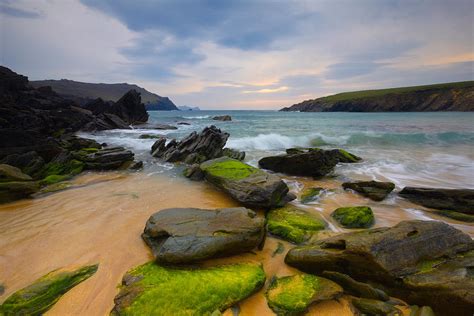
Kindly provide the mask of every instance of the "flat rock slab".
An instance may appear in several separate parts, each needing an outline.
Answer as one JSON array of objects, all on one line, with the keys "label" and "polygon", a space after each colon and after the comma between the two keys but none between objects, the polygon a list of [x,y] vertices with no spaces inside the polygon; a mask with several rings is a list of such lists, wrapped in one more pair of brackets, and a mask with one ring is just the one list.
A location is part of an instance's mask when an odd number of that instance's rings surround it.
[{"label": "flat rock slab", "polygon": [[250,251],[258,247],[263,241],[265,234],[263,218],[257,217],[254,211],[244,208],[228,208],[212,210],[189,208],[176,208],[163,210],[152,215],[148,220],[142,237],[152,250],[157,262],[171,264],[177,264],[194,262],[215,257],[227,256]]},{"label": "flat rock slab", "polygon": [[377,228],[364,231],[343,234],[303,246],[295,247],[288,252],[285,262],[306,272],[318,274],[328,271],[334,271],[346,274],[355,280],[361,282],[368,282],[386,290],[387,294],[401,298],[410,304],[433,306],[435,313],[458,315],[471,315],[474,308],[474,280],[471,269],[474,265],[474,241],[466,234],[443,222],[429,221],[404,221],[393,227]]},{"label": "flat rock slab", "polygon": [[54,271],[37,280],[32,284],[16,292],[6,299],[0,307],[0,315],[42,315],[48,310],[68,291],[75,286],[93,275],[98,270],[98,265],[92,265],[79,268],[73,271]]},{"label": "flat rock slab", "polygon": [[342,184],[344,189],[350,189],[355,191],[375,201],[380,201],[384,200],[389,193],[393,191],[395,187],[394,183],[389,182],[367,181],[359,181],[357,182],[347,182]]},{"label": "flat rock slab", "polygon": [[337,284],[327,279],[307,274],[298,274],[298,275],[275,278],[271,283],[266,293],[266,296],[269,307],[278,315],[299,315],[305,312],[310,305],[323,301],[339,298],[343,293],[343,289]]},{"label": "flat rock slab", "polygon": [[247,207],[270,209],[283,206],[296,197],[292,194],[288,194],[289,190],[287,186],[278,176],[270,174],[264,171],[237,160],[226,157],[222,157],[217,159],[206,161],[199,166],[204,173],[206,180],[230,195],[234,199]]},{"label": "flat rock slab", "polygon": [[416,204],[431,208],[442,210],[450,210],[457,211],[462,213],[474,215],[474,189],[451,189],[429,188],[406,187],[398,194]]},{"label": "flat rock slab", "polygon": [[237,264],[197,269],[163,267],[152,261],[131,270],[124,276],[120,292],[115,299],[115,306],[110,315],[138,316],[147,315],[219,315],[228,308],[256,292],[263,287],[266,278],[265,273],[261,265],[253,264]]}]

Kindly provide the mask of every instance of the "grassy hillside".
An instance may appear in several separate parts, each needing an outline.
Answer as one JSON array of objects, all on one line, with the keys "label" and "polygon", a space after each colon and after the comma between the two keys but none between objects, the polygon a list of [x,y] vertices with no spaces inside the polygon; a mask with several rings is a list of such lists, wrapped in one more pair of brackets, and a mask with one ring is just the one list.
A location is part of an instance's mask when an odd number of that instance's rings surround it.
[{"label": "grassy hillside", "polygon": [[153,105],[160,104],[158,105],[164,104],[168,107],[175,109],[175,106],[169,99],[150,92],[145,89],[134,84],[122,83],[111,84],[97,83],[86,83],[63,79],[59,80],[51,80],[31,81],[30,83],[33,87],[37,88],[41,86],[51,86],[54,91],[61,95],[67,96],[71,96],[88,99],[92,99],[101,98],[107,101],[116,101],[132,88],[141,93],[142,101],[145,104]]},{"label": "grassy hillside", "polygon": [[318,99],[326,102],[332,102],[345,101],[363,98],[375,97],[382,96],[388,94],[399,94],[411,92],[416,92],[428,90],[444,89],[463,88],[474,86],[474,81],[466,81],[460,82],[447,83],[428,85],[417,86],[403,87],[383,89],[369,90],[365,90],[341,93],[324,97]]}]

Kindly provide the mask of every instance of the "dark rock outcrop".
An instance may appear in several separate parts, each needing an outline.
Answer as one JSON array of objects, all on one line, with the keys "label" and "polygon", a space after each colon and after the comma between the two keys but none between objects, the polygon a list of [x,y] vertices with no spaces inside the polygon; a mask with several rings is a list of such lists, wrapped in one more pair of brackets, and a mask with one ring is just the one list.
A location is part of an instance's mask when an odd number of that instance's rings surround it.
[{"label": "dark rock outcrop", "polygon": [[422,205],[426,207],[442,210],[450,210],[472,215],[474,215],[474,189],[450,189],[428,188],[406,187],[398,194],[416,204]]},{"label": "dark rock outcrop", "polygon": [[361,159],[360,158],[341,149],[327,150],[316,148],[311,148],[309,149],[290,149],[287,154],[283,155],[265,157],[259,160],[259,166],[272,171],[286,173],[292,175],[305,176],[320,177],[324,176],[333,171],[333,170],[337,163],[342,162],[355,162]]},{"label": "dark rock outcrop", "polygon": [[342,93],[330,96],[306,101],[281,109],[281,111],[322,112],[408,112],[437,111],[474,111],[474,81],[469,81],[422,86],[398,88],[379,90],[371,90]]},{"label": "dark rock outcrop", "polygon": [[360,181],[356,182],[346,182],[342,184],[344,189],[350,189],[355,191],[375,201],[381,201],[386,198],[386,197],[395,187],[394,183],[389,182],[367,181]]},{"label": "dark rock outcrop", "polygon": [[151,247],[157,262],[169,264],[189,263],[211,258],[232,255],[253,250],[261,244],[265,236],[264,219],[256,216],[254,211],[244,208],[230,208],[211,210],[188,208],[161,210],[149,218],[142,236],[146,243]]},{"label": "dark rock outcrop", "polygon": [[110,112],[116,115],[122,119],[129,124],[138,124],[147,122],[149,116],[147,112],[143,103],[141,103],[141,98],[140,94],[135,90],[130,90],[121,98],[115,103],[111,107]]},{"label": "dark rock outcrop", "polygon": [[122,147],[108,147],[77,157],[81,161],[85,163],[85,168],[95,170],[108,170],[117,169],[122,167],[126,164],[132,162],[134,157],[134,153]]},{"label": "dark rock outcrop", "polygon": [[225,156],[238,160],[243,161],[245,158],[246,153],[243,151],[239,151],[234,149],[228,148],[224,148],[222,153],[224,157]]},{"label": "dark rock outcrop", "polygon": [[181,161],[189,164],[196,163],[200,163],[210,159],[214,159],[223,155],[223,148],[229,136],[229,134],[222,131],[214,126],[204,128],[204,129],[201,133],[193,132],[181,141],[172,140],[165,145],[166,140],[162,139],[158,140],[152,147],[152,154],[154,157],[162,159],[168,162],[176,162]]},{"label": "dark rock outcrop", "polygon": [[232,119],[230,115],[224,115],[220,116],[215,116],[212,118],[213,120],[226,121],[232,121]]},{"label": "dark rock outcrop", "polygon": [[474,241],[467,235],[451,226],[442,222],[430,221],[404,221],[393,227],[378,228],[360,232],[346,233],[316,242],[310,245],[295,247],[288,252],[285,262],[292,266],[307,272],[318,274],[331,271],[343,273],[360,282],[367,282],[386,291],[389,295],[401,298],[411,304],[432,306],[436,313],[454,315],[471,315],[474,308],[474,279],[471,274],[474,263]]},{"label": "dark rock outcrop", "polygon": [[288,194],[289,190],[286,184],[280,178],[275,175],[269,174],[262,170],[255,168],[240,161],[226,157],[219,158],[207,161],[201,164],[200,167],[205,176],[206,180],[230,195],[231,197],[245,206],[250,207],[269,209],[280,207],[284,205],[296,197],[292,194]]}]

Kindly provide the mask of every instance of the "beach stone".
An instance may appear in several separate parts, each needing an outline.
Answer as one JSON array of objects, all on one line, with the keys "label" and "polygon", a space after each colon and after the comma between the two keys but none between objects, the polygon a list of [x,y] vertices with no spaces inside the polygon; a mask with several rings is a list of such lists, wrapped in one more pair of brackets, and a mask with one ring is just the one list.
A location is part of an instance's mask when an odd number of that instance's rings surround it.
[{"label": "beach stone", "polygon": [[134,154],[133,152],[122,147],[106,147],[108,148],[101,149],[91,153],[84,153],[86,154],[77,158],[85,163],[85,168],[95,170],[110,170],[117,169],[121,168],[125,164],[132,162],[134,158]]},{"label": "beach stone", "polygon": [[448,189],[432,188],[410,187],[406,187],[398,194],[416,204],[431,208],[442,210],[450,210],[472,215],[474,215],[474,189]]},{"label": "beach stone", "polygon": [[10,165],[19,168],[24,173],[30,176],[32,176],[40,170],[45,165],[45,161],[42,157],[38,155],[38,153],[34,151],[29,151],[29,152],[17,154],[12,154],[7,156],[0,161],[0,163]]},{"label": "beach stone", "polygon": [[230,115],[224,115],[220,116],[215,116],[212,118],[213,120],[226,121],[232,121],[232,119]]},{"label": "beach stone", "polygon": [[200,164],[194,164],[188,167],[183,171],[183,175],[191,180],[196,181],[200,181],[204,179],[204,174],[199,165]]},{"label": "beach stone", "polygon": [[258,163],[260,167],[277,172],[300,176],[322,177],[333,171],[333,170],[337,163],[342,162],[348,163],[352,162],[356,162],[360,160],[360,158],[341,149],[325,150],[317,148],[311,148],[307,149],[289,149],[285,155],[271,156],[260,159]]},{"label": "beach stone", "polygon": [[139,139],[160,139],[164,137],[161,135],[147,134],[143,134],[139,136]]},{"label": "beach stone", "polygon": [[472,215],[450,210],[435,210],[431,212],[433,213],[444,217],[447,217],[459,221],[471,223],[474,222],[474,214]]},{"label": "beach stone", "polygon": [[374,215],[371,208],[366,206],[356,206],[352,207],[342,207],[335,210],[331,215],[339,224],[346,228],[367,228],[373,225],[375,221]]},{"label": "beach stone", "polygon": [[199,166],[204,173],[206,180],[220,189],[229,194],[232,198],[246,206],[259,208],[270,209],[283,206],[296,197],[292,194],[288,194],[289,190],[286,184],[278,177],[256,168],[237,160],[226,157],[222,157],[217,159],[206,161]]},{"label": "beach stone", "polygon": [[297,274],[297,275],[274,278],[270,284],[268,289],[265,293],[269,307],[278,315],[294,315],[304,313],[310,305],[327,300],[338,299],[343,293],[343,289],[337,284],[329,280],[324,278],[306,274]]},{"label": "beach stone", "polygon": [[139,170],[143,168],[143,161],[133,161],[129,167],[130,170]]},{"label": "beach stone", "polygon": [[436,314],[470,315],[474,309],[474,280],[471,269],[474,264],[474,241],[465,233],[443,222],[413,220],[415,221],[404,221],[393,227],[386,227],[342,234],[306,245],[295,247],[288,252],[285,259],[286,263],[305,272],[320,274],[327,270],[346,274],[358,282],[369,283],[375,287],[384,289],[388,295],[398,297],[410,304],[431,306]]},{"label": "beach stone", "polygon": [[228,208],[212,210],[189,208],[175,208],[162,210],[152,215],[148,220],[142,237],[152,250],[157,262],[171,264],[194,262],[215,257],[228,256],[253,250],[261,244],[265,236],[264,219],[256,216],[254,211],[244,208]]},{"label": "beach stone", "polygon": [[262,265],[246,263],[217,266],[206,268],[187,268],[183,267],[177,268],[161,266],[152,261],[143,265],[134,268],[127,272],[123,279],[120,292],[115,298],[115,305],[110,315],[121,315],[219,315],[227,309],[255,293],[263,287],[266,278]]},{"label": "beach stone", "polygon": [[0,182],[0,203],[4,203],[14,201],[20,199],[25,198],[39,191],[40,186],[38,182],[32,181],[12,181],[10,182]]},{"label": "beach stone", "polygon": [[352,298],[351,303],[358,311],[362,313],[362,315],[375,316],[385,315],[390,316],[396,316],[394,315],[402,316],[403,314],[399,309],[388,303],[379,300],[363,298]]},{"label": "beach stone", "polygon": [[78,284],[92,276],[98,270],[98,265],[87,266],[71,271],[54,271],[44,276],[37,280],[32,284],[16,292],[6,299],[0,307],[0,314],[5,315],[42,315],[54,305],[65,293]]},{"label": "beach stone", "polygon": [[243,161],[245,158],[246,153],[243,151],[239,151],[234,149],[228,148],[224,148],[223,151],[223,156],[225,156],[238,160]]},{"label": "beach stone", "polygon": [[427,306],[424,306],[420,307],[416,305],[410,307],[410,316],[435,316],[435,315],[431,307]]},{"label": "beach stone", "polygon": [[0,164],[0,182],[5,181],[29,181],[33,179],[28,175],[23,173],[20,169],[7,164]]},{"label": "beach stone", "polygon": [[188,164],[199,163],[222,156],[223,154],[223,148],[230,134],[221,131],[221,130],[214,126],[204,128],[204,129],[201,133],[193,132],[182,140],[181,141],[171,140],[166,146],[164,140],[159,140],[152,146],[152,156],[168,162],[184,162]]},{"label": "beach stone", "polygon": [[394,190],[396,184],[389,182],[367,181],[360,181],[356,182],[346,182],[342,184],[344,189],[350,189],[355,191],[375,201],[381,201],[385,199],[388,194]]},{"label": "beach stone", "polygon": [[287,204],[285,207],[272,210],[267,213],[267,230],[272,234],[294,243],[301,243],[307,241],[315,234],[319,231],[325,229],[326,225],[325,221],[318,216],[310,213],[306,211]]},{"label": "beach stone", "polygon": [[375,288],[367,283],[359,282],[353,279],[348,275],[341,273],[333,271],[323,271],[322,276],[333,281],[343,287],[345,293],[358,297],[379,300],[383,301],[387,301],[391,298],[383,291]]},{"label": "beach stone", "polygon": [[313,188],[308,188],[303,191],[300,198],[301,203],[306,204],[317,200],[319,196],[324,190],[323,188],[319,187],[311,187]]}]

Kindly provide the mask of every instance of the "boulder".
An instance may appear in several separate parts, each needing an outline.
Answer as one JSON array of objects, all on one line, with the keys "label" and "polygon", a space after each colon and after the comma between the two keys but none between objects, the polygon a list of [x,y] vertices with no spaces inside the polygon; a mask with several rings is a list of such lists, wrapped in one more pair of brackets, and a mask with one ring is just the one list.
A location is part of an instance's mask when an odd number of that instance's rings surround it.
[{"label": "boulder", "polygon": [[212,118],[213,120],[226,121],[232,121],[232,119],[230,115],[224,115],[220,116],[215,116]]},{"label": "boulder", "polygon": [[139,136],[139,139],[160,139],[164,137],[162,135],[150,134],[143,134]]},{"label": "boulder", "polygon": [[474,189],[450,189],[428,188],[406,187],[398,194],[416,204],[431,208],[442,210],[450,210],[472,215],[474,215]]},{"label": "boulder", "polygon": [[278,177],[246,164],[240,161],[226,157],[217,158],[217,159],[206,161],[199,166],[204,173],[206,180],[228,194],[237,201],[248,207],[252,207],[270,209],[283,206],[296,197],[292,194],[288,194],[289,190],[286,184]]},{"label": "boulder", "polygon": [[45,164],[44,158],[40,157],[37,152],[33,151],[29,151],[29,152],[17,154],[12,154],[5,157],[0,163],[10,165],[19,168],[24,173],[30,176],[32,176],[38,172]]},{"label": "boulder", "polygon": [[359,282],[353,279],[348,275],[342,273],[331,271],[323,271],[322,276],[333,281],[338,284],[343,288],[345,293],[358,297],[379,300],[384,301],[388,301],[390,298],[385,292],[379,289],[375,288],[367,283]]},{"label": "boulder", "polygon": [[431,307],[427,306],[424,306],[420,307],[416,305],[410,307],[410,316],[435,316],[435,315]]},{"label": "boulder", "polygon": [[29,181],[33,179],[28,175],[23,173],[20,169],[7,164],[0,164],[0,182],[11,181]]},{"label": "boulder", "polygon": [[134,153],[122,147],[111,147],[98,150],[94,152],[82,154],[80,157],[76,157],[85,163],[85,168],[95,170],[109,170],[118,169],[122,167],[127,164],[132,162],[134,158]]},{"label": "boulder", "polygon": [[319,231],[325,229],[326,225],[325,221],[316,215],[289,205],[286,205],[285,207],[272,210],[267,213],[267,230],[272,234],[281,237],[281,238],[294,243],[301,243],[307,241],[315,234]]},{"label": "boulder", "polygon": [[288,252],[285,259],[286,263],[303,271],[318,274],[330,271],[343,273],[360,282],[367,282],[386,291],[388,295],[399,297],[410,304],[431,306],[436,313],[454,315],[471,315],[474,308],[474,279],[471,272],[474,261],[474,241],[466,234],[443,222],[414,220],[416,221],[404,221],[393,227],[387,227],[343,234],[315,242],[309,245],[295,247]]},{"label": "boulder", "polygon": [[222,131],[214,126],[210,126],[205,128],[201,133],[193,132],[185,138],[178,142],[173,140],[166,144],[162,140],[156,141],[152,148],[152,154],[154,157],[162,159],[168,162],[184,162],[189,164],[196,163],[200,163],[207,160],[223,156],[223,148],[229,136],[229,134]]},{"label": "boulder", "polygon": [[462,213],[460,212],[449,210],[433,210],[432,213],[445,217],[464,222],[474,222],[474,215]]},{"label": "boulder", "polygon": [[269,307],[278,315],[298,315],[304,313],[311,304],[314,304],[322,301],[336,299],[342,296],[343,292],[342,288],[337,284],[324,278],[306,274],[297,274],[299,275],[287,276],[273,279],[265,293]]},{"label": "boulder", "polygon": [[157,262],[169,264],[176,264],[194,262],[215,257],[228,256],[253,250],[261,244],[265,236],[264,219],[256,216],[254,211],[244,208],[230,208],[211,210],[188,208],[178,209],[166,209],[152,215],[148,220],[142,237],[152,250]]},{"label": "boulder", "polygon": [[308,188],[303,191],[300,197],[300,201],[301,203],[306,204],[317,200],[318,198],[324,190],[323,188],[319,187],[310,187],[312,188]]},{"label": "boulder", "polygon": [[0,307],[0,315],[42,315],[54,305],[65,293],[78,284],[92,276],[98,270],[98,265],[87,266],[71,271],[53,271],[37,280],[32,284],[16,292],[6,299]]},{"label": "boulder", "polygon": [[183,171],[183,175],[191,180],[196,181],[200,181],[204,179],[204,174],[199,165],[200,164],[194,164],[189,167],[188,167]]},{"label": "boulder", "polygon": [[13,181],[9,182],[0,182],[0,203],[4,203],[20,199],[25,198],[33,194],[38,191],[39,191],[40,187],[37,182],[29,181]]},{"label": "boulder", "polygon": [[250,296],[262,288],[266,279],[264,271],[261,265],[251,264],[235,264],[196,269],[188,268],[175,268],[161,266],[151,262],[130,270],[123,278],[122,285],[120,292],[115,299],[115,305],[110,315],[217,315],[246,298]]},{"label": "boulder", "polygon": [[234,149],[228,148],[224,148],[223,151],[223,156],[225,156],[238,160],[243,161],[245,158],[246,153],[243,151],[239,151]]},{"label": "boulder", "polygon": [[392,305],[388,303],[381,301],[373,299],[361,298],[352,298],[351,302],[354,307],[363,315],[372,316],[386,315],[387,316],[403,316],[403,313],[398,309]]},{"label": "boulder", "polygon": [[119,99],[116,103],[112,105],[110,109],[110,113],[115,114],[124,121],[129,124],[138,124],[147,122],[149,116],[147,112],[143,103],[141,103],[141,98],[140,93],[133,89],[132,89]]},{"label": "boulder", "polygon": [[344,189],[350,189],[355,191],[375,201],[380,201],[384,200],[389,193],[395,188],[395,184],[390,182],[366,181],[360,181],[356,182],[346,182],[342,184]]},{"label": "boulder", "polygon": [[375,221],[373,212],[370,207],[364,206],[357,206],[353,207],[342,207],[335,210],[331,215],[339,224],[346,228],[367,228],[373,225]]}]

